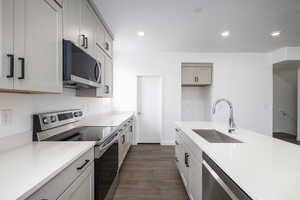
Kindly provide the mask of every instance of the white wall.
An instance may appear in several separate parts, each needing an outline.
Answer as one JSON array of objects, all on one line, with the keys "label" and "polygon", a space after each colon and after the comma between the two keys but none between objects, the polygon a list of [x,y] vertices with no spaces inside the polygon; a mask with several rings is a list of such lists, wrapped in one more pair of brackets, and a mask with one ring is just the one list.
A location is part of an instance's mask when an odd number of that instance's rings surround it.
[{"label": "white wall", "polygon": [[276,64],[274,63],[279,63],[281,62],[294,60],[296,61],[298,60],[299,62],[300,54],[300,47],[284,47],[279,49],[278,49],[270,53],[271,59],[271,63]]},{"label": "white wall", "polygon": [[0,137],[26,132],[30,132],[32,129],[32,114],[35,113],[52,111],[68,109],[73,109],[80,108],[84,110],[85,116],[95,115],[93,114],[107,113],[111,111],[111,99],[89,98],[75,97],[75,91],[70,89],[65,89],[63,94],[46,94],[36,95],[14,94],[0,94],[0,110],[7,109],[12,109],[12,114],[10,124],[5,126],[0,126]]},{"label": "white wall", "polygon": [[211,118],[211,86],[207,86],[209,87],[182,87],[181,112],[181,119],[184,121],[209,121]]},{"label": "white wall", "polygon": [[273,81],[273,123],[273,132],[279,132],[288,133],[293,135],[297,135],[297,63],[284,63],[275,65],[274,64],[273,74],[274,72]]},{"label": "white wall", "polygon": [[[123,52],[115,52],[114,73],[114,98],[114,104],[116,109],[125,110],[136,110],[136,76],[141,75],[161,75],[163,79],[163,91],[164,96],[163,109],[163,143],[174,142],[174,134],[173,132],[174,122],[181,119],[181,86],[180,82],[181,72],[181,62],[203,62],[214,63],[214,83],[212,87],[212,99],[213,101],[219,98],[227,98],[233,102],[235,110],[235,116],[237,124],[241,127],[250,129],[270,136],[272,132],[272,65],[267,54],[236,53],[165,53],[133,52],[129,53]],[[220,105],[214,120],[227,123],[227,119],[228,115],[225,107]]]}]

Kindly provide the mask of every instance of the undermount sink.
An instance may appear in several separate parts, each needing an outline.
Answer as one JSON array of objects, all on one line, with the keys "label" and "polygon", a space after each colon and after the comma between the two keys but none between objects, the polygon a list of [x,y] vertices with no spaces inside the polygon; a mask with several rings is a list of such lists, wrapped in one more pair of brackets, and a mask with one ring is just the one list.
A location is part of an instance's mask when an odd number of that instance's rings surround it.
[{"label": "undermount sink", "polygon": [[193,129],[193,131],[202,137],[207,141],[211,143],[242,143],[242,142],[238,140],[221,133],[221,132],[218,131],[213,129]]}]

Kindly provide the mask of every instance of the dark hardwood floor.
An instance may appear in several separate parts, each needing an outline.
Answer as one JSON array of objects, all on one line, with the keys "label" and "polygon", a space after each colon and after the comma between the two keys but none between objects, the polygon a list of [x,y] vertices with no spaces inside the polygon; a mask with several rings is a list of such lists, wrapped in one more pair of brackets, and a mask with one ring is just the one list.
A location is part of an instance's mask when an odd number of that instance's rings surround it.
[{"label": "dark hardwood floor", "polygon": [[176,168],[176,165],[174,157],[174,147],[170,146],[164,146],[149,144],[140,144],[137,146],[132,146],[124,162],[120,172],[120,183],[115,193],[114,200],[189,200],[179,174]]},{"label": "dark hardwood floor", "polygon": [[300,142],[298,141],[297,140],[297,136],[285,133],[273,133],[273,137],[281,140],[295,144],[296,144],[300,145]]}]

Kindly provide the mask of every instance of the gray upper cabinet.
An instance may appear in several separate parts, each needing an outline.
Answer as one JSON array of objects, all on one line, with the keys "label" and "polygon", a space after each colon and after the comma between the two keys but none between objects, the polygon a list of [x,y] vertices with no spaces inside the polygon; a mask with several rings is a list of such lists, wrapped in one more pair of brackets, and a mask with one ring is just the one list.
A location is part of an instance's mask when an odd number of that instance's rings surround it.
[{"label": "gray upper cabinet", "polygon": [[113,61],[107,55],[105,60],[104,75],[104,81],[103,96],[106,97],[113,97]]},{"label": "gray upper cabinet", "polygon": [[104,46],[105,40],[105,29],[104,27],[99,20],[96,20],[95,23],[96,24],[95,31],[95,40],[96,46],[101,48],[103,49],[106,47]]},{"label": "gray upper cabinet", "polygon": [[212,83],[212,72],[213,68],[212,64],[208,63],[187,63],[182,65],[182,86],[186,86],[184,87],[191,86],[204,86],[211,85]]},{"label": "gray upper cabinet", "polygon": [[95,21],[95,17],[94,12],[87,1],[86,0],[82,0],[81,9],[81,14],[80,33],[80,37],[81,45],[90,55],[94,57],[95,55],[95,35],[94,37],[95,32],[95,28],[96,26]]},{"label": "gray upper cabinet", "polygon": [[113,40],[112,38],[108,33],[107,31],[105,34],[104,48],[107,53],[110,57],[113,57]]},{"label": "gray upper cabinet", "polygon": [[63,3],[63,31],[64,39],[72,41],[75,45],[79,46],[84,47],[83,43],[83,39],[80,35],[81,9],[81,4],[82,0],[64,0]]},{"label": "gray upper cabinet", "polygon": [[37,92],[58,93],[62,93],[62,8],[53,0],[1,0],[1,38],[1,45],[0,86],[1,90],[11,90]]},{"label": "gray upper cabinet", "polygon": [[0,60],[0,89],[13,89],[13,77],[11,77],[13,71],[11,71],[14,63],[12,62],[14,61],[13,56],[13,29],[14,31],[13,22],[13,17],[14,19],[13,13],[14,9],[13,5],[14,5],[12,0],[0,0],[0,51],[1,55]]},{"label": "gray upper cabinet", "polygon": [[14,88],[17,90],[24,90],[59,93],[62,92],[62,14],[62,10],[60,6],[52,0],[17,0],[15,16],[15,56],[16,54],[15,73],[16,77],[14,83]]}]

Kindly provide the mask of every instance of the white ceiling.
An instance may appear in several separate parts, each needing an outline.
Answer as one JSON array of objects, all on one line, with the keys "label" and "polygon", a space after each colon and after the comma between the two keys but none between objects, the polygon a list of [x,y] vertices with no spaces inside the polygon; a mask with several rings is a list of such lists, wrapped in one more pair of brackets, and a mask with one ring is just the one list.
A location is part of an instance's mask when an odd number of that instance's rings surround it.
[{"label": "white ceiling", "polygon": [[[106,20],[111,26],[115,36],[116,46],[119,50],[139,50],[144,49],[148,50],[163,51],[202,52],[268,52],[284,46],[300,46],[300,0],[95,0]],[[270,32],[281,30],[281,36],[276,39],[270,37]],[[220,36],[221,32],[228,29],[231,33],[229,38],[225,39]],[[145,31],[145,37],[137,37],[137,31]]]}]

